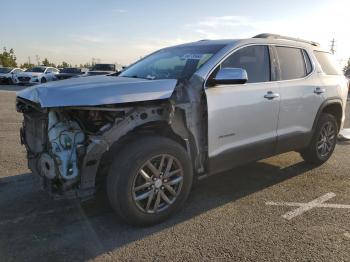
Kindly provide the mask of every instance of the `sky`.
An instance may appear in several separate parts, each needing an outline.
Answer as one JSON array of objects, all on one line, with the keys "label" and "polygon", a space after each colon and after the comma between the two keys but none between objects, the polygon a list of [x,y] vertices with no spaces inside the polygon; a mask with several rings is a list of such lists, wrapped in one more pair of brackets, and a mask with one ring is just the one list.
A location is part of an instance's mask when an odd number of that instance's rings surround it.
[{"label": "sky", "polygon": [[155,50],[168,46],[205,39],[248,38],[260,33],[273,33],[302,38],[319,42],[325,49],[329,49],[331,39],[335,39],[336,58],[341,63],[345,63],[350,56],[350,0],[296,0],[290,1],[264,0],[246,0],[242,1],[230,0],[178,0],[174,1],[162,0],[130,0],[126,1],[110,0],[61,0],[57,1],[27,0],[0,0],[0,47],[14,48],[19,63],[27,62],[30,55],[31,62],[36,62],[36,54],[42,60],[46,57],[51,61],[57,63],[65,61],[74,65],[89,62],[93,59],[108,63],[117,63],[126,65]]}]

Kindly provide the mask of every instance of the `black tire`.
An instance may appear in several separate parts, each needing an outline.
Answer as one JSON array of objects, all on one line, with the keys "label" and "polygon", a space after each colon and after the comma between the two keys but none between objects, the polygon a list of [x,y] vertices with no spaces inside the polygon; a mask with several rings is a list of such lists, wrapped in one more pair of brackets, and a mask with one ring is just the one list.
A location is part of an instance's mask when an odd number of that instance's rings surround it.
[{"label": "black tire", "polygon": [[46,78],[42,78],[41,81],[42,84],[47,82]]},{"label": "black tire", "polygon": [[[120,218],[130,224],[140,226],[147,226],[159,223],[168,218],[183,206],[190,192],[193,178],[192,165],[187,153],[183,147],[174,141],[165,137],[153,136],[145,136],[127,145],[115,158],[110,168],[107,179],[107,194],[112,207]],[[161,157],[164,155],[174,158],[173,162],[178,164],[182,169],[181,175],[182,179],[181,185],[176,189],[178,190],[173,202],[166,207],[165,209],[155,213],[148,213],[140,207],[140,203],[135,198],[136,193],[135,184],[140,175],[141,168],[144,168],[148,160],[153,161],[157,156]],[[151,192],[150,188],[145,188],[146,192]],[[156,199],[158,195],[153,198],[154,190],[152,194],[152,199]],[[155,184],[151,185],[153,189]],[[164,186],[162,186],[164,195]],[[165,160],[163,164],[165,167]],[[168,205],[165,202],[163,204]]]},{"label": "black tire", "polygon": [[[300,153],[303,159],[308,163],[316,165],[321,165],[327,161],[331,156],[335,148],[337,140],[337,136],[339,131],[338,125],[336,119],[333,115],[326,113],[322,113],[320,117],[316,127],[315,132],[310,143],[308,147],[302,151]],[[321,141],[324,137],[324,133],[323,133],[328,126],[330,126],[334,130],[334,134],[330,136],[327,143],[327,149],[323,155],[320,151],[323,149],[317,149],[322,146],[323,142]]]}]

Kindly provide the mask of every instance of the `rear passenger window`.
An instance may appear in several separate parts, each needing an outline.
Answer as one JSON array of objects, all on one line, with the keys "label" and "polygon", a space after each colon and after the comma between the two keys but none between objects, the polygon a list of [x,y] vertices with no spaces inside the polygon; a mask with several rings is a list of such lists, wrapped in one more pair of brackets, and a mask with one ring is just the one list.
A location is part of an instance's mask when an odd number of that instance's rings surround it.
[{"label": "rear passenger window", "polygon": [[301,49],[288,47],[276,47],[280,68],[280,80],[288,80],[302,78],[306,76],[306,69],[304,60],[304,56]]},{"label": "rear passenger window", "polygon": [[334,58],[330,53],[318,51],[314,51],[314,53],[321,67],[323,72],[328,75],[338,75],[342,74]]},{"label": "rear passenger window", "polygon": [[247,70],[248,79],[247,83],[267,82],[270,81],[270,63],[268,47],[266,46],[261,46],[257,45],[255,46],[250,46],[242,48],[235,52],[230,56],[221,64],[221,68],[241,68]]}]

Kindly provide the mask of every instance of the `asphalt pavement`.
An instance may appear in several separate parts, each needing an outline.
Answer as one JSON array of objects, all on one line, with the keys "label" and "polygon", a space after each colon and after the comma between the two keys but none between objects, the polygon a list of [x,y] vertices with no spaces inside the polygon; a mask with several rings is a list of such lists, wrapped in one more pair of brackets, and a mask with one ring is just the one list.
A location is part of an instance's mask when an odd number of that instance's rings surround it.
[{"label": "asphalt pavement", "polygon": [[[11,86],[0,86],[0,149],[0,261],[199,261],[350,261],[350,142],[339,142],[331,159],[325,164],[316,168],[304,163],[297,153],[292,152],[247,165],[203,180],[196,184],[184,209],[171,219],[162,224],[148,228],[139,228],[128,226],[117,220],[108,204],[105,194],[99,193],[96,199],[83,203],[76,200],[53,201],[41,190],[36,179],[26,167],[25,148],[20,145],[19,132],[22,116],[15,111],[15,91],[22,88]],[[346,114],[350,117],[350,103]],[[345,126],[350,127],[349,120]]]}]

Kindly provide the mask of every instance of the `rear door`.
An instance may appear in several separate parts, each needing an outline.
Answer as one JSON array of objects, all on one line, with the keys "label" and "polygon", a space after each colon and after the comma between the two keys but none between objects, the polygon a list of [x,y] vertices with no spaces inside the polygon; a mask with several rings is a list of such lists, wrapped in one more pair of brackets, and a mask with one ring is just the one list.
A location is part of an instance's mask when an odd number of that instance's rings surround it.
[{"label": "rear door", "polygon": [[321,105],[325,98],[324,95],[325,90],[322,86],[322,83],[315,69],[315,65],[310,58],[310,54],[305,49],[283,46],[276,46],[274,50],[276,55],[279,66],[278,75],[278,85],[280,90],[281,100],[279,117],[277,133],[278,133],[278,139],[277,152],[284,152],[303,148],[307,145],[312,135],[312,129],[316,115]]},{"label": "rear door", "polygon": [[[279,88],[275,82],[271,81],[272,79],[269,47],[264,45],[254,45],[240,48],[222,62],[221,67],[242,68],[246,70],[248,75],[248,81],[246,84],[224,85],[218,85],[206,88],[206,94],[208,106],[208,114],[209,168],[210,172],[218,172],[250,161],[259,159],[270,155],[275,152],[279,106]],[[214,72],[211,77],[215,76]]]}]

